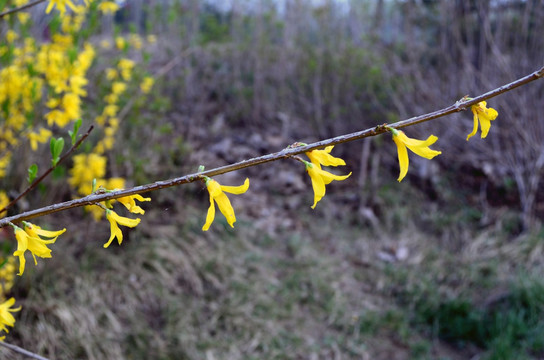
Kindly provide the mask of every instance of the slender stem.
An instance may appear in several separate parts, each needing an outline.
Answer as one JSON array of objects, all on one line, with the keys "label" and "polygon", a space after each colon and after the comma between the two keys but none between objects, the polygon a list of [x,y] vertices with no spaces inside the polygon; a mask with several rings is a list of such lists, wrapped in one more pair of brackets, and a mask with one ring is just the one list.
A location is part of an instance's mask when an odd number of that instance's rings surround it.
[{"label": "slender stem", "polygon": [[246,160],[217,168],[172,179],[159,181],[152,183],[127,189],[104,193],[95,193],[82,198],[55,204],[6,218],[0,220],[0,229],[11,222],[18,222],[69,209],[97,203],[103,201],[152,191],[192,182],[199,180],[206,176],[210,177],[286,158],[312,150],[381,134],[389,131],[388,128],[402,128],[434,119],[465,110],[472,105],[491,98],[538,79],[544,77],[544,66],[540,70],[467,101],[459,101],[452,105],[434,112],[418,116],[389,125],[385,124],[364,130],[331,138],[301,146],[290,146],[278,152]]},{"label": "slender stem", "polygon": [[0,346],[2,346],[7,348],[13,351],[29,357],[33,359],[42,360],[50,360],[37,354],[33,353],[15,345],[7,343],[0,341]]},{"label": "slender stem", "polygon": [[46,0],[36,0],[36,1],[28,3],[19,7],[13,8],[4,12],[0,13],[0,18],[26,9],[32,7],[45,1]]},{"label": "slender stem", "polygon": [[82,142],[89,136],[94,127],[95,126],[91,125],[85,134],[83,134],[77,142],[60,158],[56,165],[52,166],[46,171],[38,178],[34,180],[32,184],[26,189],[7,205],[2,209],[0,209],[0,214],[1,214],[11,207],[38,185],[42,181],[61,163],[76,149],[77,149]]}]

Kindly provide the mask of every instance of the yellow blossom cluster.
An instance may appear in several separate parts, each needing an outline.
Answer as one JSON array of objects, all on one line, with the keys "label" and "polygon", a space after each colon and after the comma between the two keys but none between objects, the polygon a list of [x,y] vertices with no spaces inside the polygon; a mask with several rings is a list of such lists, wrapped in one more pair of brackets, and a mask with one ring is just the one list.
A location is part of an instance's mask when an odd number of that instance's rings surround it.
[{"label": "yellow blossom cluster", "polygon": [[[15,151],[23,140],[34,152],[52,139],[53,135],[85,115],[82,106],[84,99],[88,94],[88,72],[95,58],[95,48],[80,32],[88,17],[88,6],[94,0],[47,0],[46,13],[56,17],[54,26],[50,26],[47,41],[39,44],[31,35],[32,17],[30,12],[20,11],[10,15],[0,46],[0,55],[2,62],[0,69],[0,166],[0,178],[4,177],[16,155]],[[97,125],[103,129],[104,136],[92,153],[73,156],[74,166],[69,172],[68,182],[81,195],[89,195],[93,190],[93,182],[99,189],[123,189],[126,181],[118,177],[105,179],[107,162],[104,153],[113,147],[116,132],[119,127],[118,112],[122,103],[120,99],[130,86],[137,87],[137,84],[130,84],[136,65],[132,59],[124,58],[119,60],[108,77],[111,81],[111,92],[104,99],[105,103],[102,114],[97,117]],[[12,314],[21,308],[13,308],[16,299],[7,299],[7,295],[13,285],[13,279],[17,270],[15,263],[19,258],[19,275],[24,274],[27,252],[31,253],[36,265],[37,257],[51,258],[50,246],[65,229],[54,231],[45,230],[34,224],[24,222],[18,226],[12,224],[17,245],[14,256],[3,260],[0,255],[0,332],[14,325],[15,320]],[[93,215],[97,218],[105,212],[111,225],[112,235],[107,245],[116,237],[121,244],[122,234],[117,224],[135,227],[140,220],[125,218],[110,210],[114,200],[93,207]],[[143,214],[143,210],[135,201],[150,201],[138,194],[117,199],[130,213]],[[131,34],[126,39],[118,38],[117,43],[120,50],[126,51],[130,48],[139,49],[143,48],[143,40],[139,35]],[[103,14],[110,15],[120,8],[115,1],[101,1],[96,8]],[[147,94],[153,85],[153,78],[139,76],[141,93]],[[0,210],[10,203],[5,191],[0,189]],[[19,7],[27,4],[29,0],[11,0],[10,5]],[[156,42],[156,37],[147,37],[149,43]]]},{"label": "yellow blossom cluster", "polygon": [[5,300],[6,296],[10,291],[13,286],[16,272],[15,257],[7,257],[9,258],[0,257],[0,301]]}]

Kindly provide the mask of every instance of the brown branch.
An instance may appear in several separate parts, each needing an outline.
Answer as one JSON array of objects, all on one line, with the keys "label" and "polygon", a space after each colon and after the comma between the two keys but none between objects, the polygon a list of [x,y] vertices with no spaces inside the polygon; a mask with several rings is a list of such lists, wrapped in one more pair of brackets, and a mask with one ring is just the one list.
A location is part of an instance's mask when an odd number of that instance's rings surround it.
[{"label": "brown branch", "polygon": [[19,7],[8,10],[4,12],[0,13],[0,18],[26,9],[32,7],[45,1],[46,0],[36,0],[36,1],[28,3]]},{"label": "brown branch", "polygon": [[37,354],[33,353],[15,345],[6,343],[2,341],[0,341],[0,345],[20,354],[27,356],[33,359],[42,360],[48,360],[48,359]]},{"label": "brown branch", "polygon": [[87,131],[59,160],[54,166],[52,166],[38,178],[34,180],[32,184],[26,189],[7,205],[2,209],[0,209],[0,214],[6,211],[32,190],[42,181],[61,163],[86,139],[90,134],[94,127],[92,124]]},{"label": "brown branch", "polygon": [[[0,220],[0,228],[5,226],[12,222],[18,222],[69,209],[97,203],[103,201],[152,191],[192,182],[199,180],[206,176],[210,177],[286,158],[309,151],[327,146],[339,144],[381,134],[387,132],[386,123],[376,127],[324,140],[303,146],[289,147],[278,152],[246,160],[217,168],[172,179],[159,181],[152,183],[127,189],[104,193],[104,192],[92,194],[82,198],[55,204]],[[538,79],[544,77],[544,66],[540,70],[467,101],[458,101],[453,105],[437,111],[398,122],[388,126],[394,128],[402,128],[434,119],[465,110],[474,104],[489,99]]]}]

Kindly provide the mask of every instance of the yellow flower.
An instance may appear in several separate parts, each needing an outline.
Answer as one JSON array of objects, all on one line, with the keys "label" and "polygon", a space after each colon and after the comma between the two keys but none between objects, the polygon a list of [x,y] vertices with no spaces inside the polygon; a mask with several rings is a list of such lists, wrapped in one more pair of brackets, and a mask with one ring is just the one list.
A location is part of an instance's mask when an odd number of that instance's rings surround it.
[{"label": "yellow flower", "polygon": [[151,34],[147,36],[147,41],[151,44],[156,43],[157,39],[157,37],[155,35]]},{"label": "yellow flower", "polygon": [[6,35],[5,36],[8,43],[13,43],[19,36],[16,32],[11,29],[9,29],[6,33]]},{"label": "yellow flower", "polygon": [[[14,327],[15,319],[11,313],[16,312],[21,310],[21,307],[11,309],[15,302],[15,298],[12,297],[6,301],[0,304],[0,331],[4,331],[7,333],[9,332],[6,326]],[[0,337],[0,341],[4,339],[4,337]]]},{"label": "yellow flower", "polygon": [[312,164],[316,165],[319,168],[321,168],[321,165],[326,166],[333,166],[346,165],[344,160],[340,158],[333,157],[330,153],[335,146],[329,146],[322,150],[313,150],[305,153],[310,159]]},{"label": "yellow flower", "polygon": [[79,11],[78,10],[74,5],[71,0],[50,0],[50,1],[46,9],[46,13],[49,14],[54,6],[56,5],[61,15],[64,15],[66,11],[66,5],[67,5],[75,12]]},{"label": "yellow flower", "polygon": [[111,234],[108,243],[104,244],[104,248],[107,248],[111,243],[116,236],[119,244],[120,245],[123,239],[123,234],[121,230],[118,225],[118,224],[132,228],[137,226],[141,220],[140,218],[134,219],[129,218],[120,216],[112,210],[106,210],[106,217],[110,223],[110,228]]},{"label": "yellow flower", "polygon": [[135,62],[134,61],[130,59],[123,58],[119,60],[118,65],[118,69],[120,70],[122,78],[126,81],[130,80],[130,79],[132,75],[132,70],[135,66]]},{"label": "yellow flower", "polygon": [[126,90],[127,87],[126,83],[121,82],[117,81],[112,84],[112,93],[116,95],[118,95],[122,93]]},{"label": "yellow flower", "polygon": [[122,50],[124,50],[127,45],[127,44],[124,38],[120,36],[116,37],[115,41],[117,49]]},{"label": "yellow flower", "polygon": [[119,10],[119,5],[112,1],[104,1],[98,5],[98,10],[99,10],[104,14],[112,14]]},{"label": "yellow flower", "polygon": [[304,161],[306,165],[306,169],[311,179],[314,192],[314,202],[311,208],[314,209],[317,204],[324,196],[326,192],[325,186],[335,180],[339,181],[344,180],[350,176],[351,172],[349,174],[340,176],[333,174],[321,169],[320,165]]},{"label": "yellow flower", "polygon": [[128,210],[129,212],[137,214],[144,214],[145,212],[140,206],[136,205],[135,200],[137,200],[141,202],[147,201],[151,201],[151,198],[145,198],[138,194],[134,195],[118,198],[116,200],[123,204]]},{"label": "yellow flower", "polygon": [[116,79],[118,77],[118,73],[116,69],[111,68],[107,68],[105,71],[106,77],[109,81]]},{"label": "yellow flower", "polygon": [[409,161],[407,148],[416,154],[427,159],[431,159],[440,154],[441,154],[441,151],[434,151],[428,147],[436,142],[438,138],[433,135],[429,136],[426,140],[418,140],[407,137],[403,131],[390,128],[393,134],[393,139],[397,147],[400,169],[400,173],[398,179],[399,182],[406,176],[409,165]]},{"label": "yellow flower", "polygon": [[[4,209],[10,202],[9,198],[5,192],[6,191],[0,191],[0,209]],[[0,218],[5,217],[3,216],[7,213],[1,213],[0,216]]]},{"label": "yellow flower", "polygon": [[49,130],[44,128],[41,128],[39,132],[39,133],[32,132],[27,135],[27,136],[30,141],[32,151],[36,151],[38,146],[38,143],[44,143],[48,141],[52,134],[53,133]]},{"label": "yellow flower", "polygon": [[208,192],[209,192],[210,206],[207,213],[206,221],[202,228],[203,231],[207,231],[211,225],[215,217],[215,206],[214,201],[216,202],[222,214],[226,217],[228,224],[232,227],[236,220],[234,210],[228,198],[225,193],[238,194],[243,194],[249,189],[249,180],[247,177],[243,185],[237,186],[225,186],[221,185],[216,181],[210,178],[206,178],[206,184]]},{"label": "yellow flower", "polygon": [[151,77],[147,76],[145,77],[144,77],[140,86],[140,90],[145,94],[149,93],[154,83],[154,79]]},{"label": "yellow flower", "polygon": [[471,106],[471,109],[474,115],[474,124],[473,131],[467,135],[467,141],[476,134],[478,127],[478,120],[481,128],[481,138],[485,138],[490,130],[491,122],[497,118],[498,113],[495,109],[486,107],[486,102],[482,101],[475,105]]},{"label": "yellow flower", "polygon": [[[34,260],[36,266],[37,262],[36,256],[44,258],[51,258],[51,249],[48,248],[47,245],[55,242],[58,236],[66,231],[66,229],[55,231],[42,230],[40,227],[27,222],[23,222],[25,225],[25,230],[21,229],[20,227],[14,226],[16,238],[18,242],[18,247],[13,255],[19,257],[19,262],[20,262],[18,275],[22,275],[24,271],[26,262],[24,255],[27,249],[32,253]],[[51,239],[45,240],[41,239],[41,236]]]}]

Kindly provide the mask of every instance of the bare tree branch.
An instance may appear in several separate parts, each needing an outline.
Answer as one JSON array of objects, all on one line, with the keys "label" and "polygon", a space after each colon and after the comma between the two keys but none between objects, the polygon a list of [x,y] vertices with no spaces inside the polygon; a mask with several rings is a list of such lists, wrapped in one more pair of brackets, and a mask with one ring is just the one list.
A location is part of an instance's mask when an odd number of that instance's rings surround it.
[{"label": "bare tree branch", "polygon": [[39,4],[45,1],[46,0],[36,0],[36,1],[28,3],[19,7],[8,10],[4,12],[0,13],[0,18],[1,18],[8,15],[21,11]]},{"label": "bare tree branch", "polygon": [[[11,222],[18,222],[69,209],[97,203],[103,201],[132,195],[139,194],[192,182],[202,179],[206,176],[210,177],[286,158],[309,151],[327,146],[339,144],[381,134],[387,132],[386,123],[372,128],[327,139],[307,145],[294,147],[288,147],[278,152],[246,160],[232,164],[201,172],[139,186],[128,189],[109,192],[98,192],[82,198],[55,204],[6,218],[0,220],[0,228],[6,226]],[[544,77],[544,66],[540,69],[526,76],[481,95],[466,101],[458,101],[454,104],[440,110],[411,118],[389,125],[390,127],[399,129],[435,119],[454,113],[466,110],[470,106],[512,90]]]},{"label": "bare tree branch", "polygon": [[24,355],[33,359],[40,360],[50,360],[37,354],[33,353],[15,345],[6,343],[7,342],[0,341],[0,346],[2,346],[20,354]]}]

